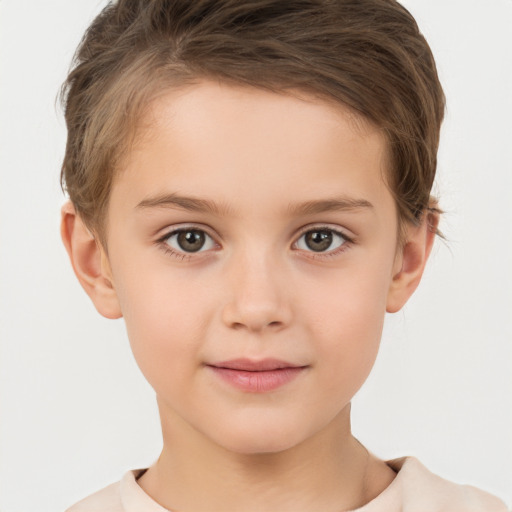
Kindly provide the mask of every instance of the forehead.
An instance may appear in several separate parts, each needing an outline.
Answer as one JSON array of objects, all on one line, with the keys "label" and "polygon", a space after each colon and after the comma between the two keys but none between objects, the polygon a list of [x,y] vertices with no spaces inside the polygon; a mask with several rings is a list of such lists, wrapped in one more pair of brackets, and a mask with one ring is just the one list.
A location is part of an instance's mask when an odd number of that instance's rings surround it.
[{"label": "forehead", "polygon": [[[271,90],[256,86],[205,79],[198,80],[166,88],[156,88],[139,118],[136,128],[138,146],[161,129],[169,129],[173,125],[183,132],[190,126],[196,131],[198,124],[204,125],[206,117],[218,122],[217,129],[228,128],[237,124],[241,119],[250,117],[252,125],[246,124],[247,129],[265,124],[274,126],[278,129],[285,128],[284,123],[288,124],[286,133],[292,137],[299,134],[299,130],[293,130],[293,126],[304,127],[303,122],[307,120],[312,129],[322,126],[327,129],[334,124],[339,128],[346,127],[345,135],[364,137],[371,135],[384,140],[384,135],[381,129],[351,107],[315,92],[290,88],[283,90]],[[282,113],[287,114],[280,118],[282,126],[275,124]]]},{"label": "forehead", "polygon": [[[166,91],[153,100],[140,123],[135,145],[125,158],[114,183],[114,190],[133,197],[132,203],[166,192],[173,193],[185,192],[198,196],[204,195],[229,205],[233,210],[250,208],[263,214],[262,206],[272,198],[279,202],[306,201],[321,197],[340,195],[359,197],[365,195],[382,196],[387,190],[383,178],[386,156],[386,142],[380,130],[344,106],[316,98],[303,92],[277,93],[246,86],[236,86],[210,81],[205,81]],[[258,197],[257,191],[262,191],[266,197]]]}]

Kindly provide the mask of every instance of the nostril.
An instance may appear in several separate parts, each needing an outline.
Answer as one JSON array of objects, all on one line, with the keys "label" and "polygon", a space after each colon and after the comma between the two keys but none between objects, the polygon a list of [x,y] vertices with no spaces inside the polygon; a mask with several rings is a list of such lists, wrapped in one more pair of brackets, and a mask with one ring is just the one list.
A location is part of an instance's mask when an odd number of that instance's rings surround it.
[{"label": "nostril", "polygon": [[232,330],[240,331],[246,329],[250,331],[261,331],[267,329],[270,331],[275,332],[282,329],[291,322],[291,311],[288,310],[288,306],[284,301],[279,304],[277,300],[265,300],[260,298],[248,297],[243,297],[235,300],[235,298],[226,303],[222,308],[221,316],[222,322]]},{"label": "nostril", "polygon": [[[249,322],[246,326],[246,324],[238,322],[233,322],[231,325],[232,329],[239,330],[243,329],[248,328],[251,330],[259,330],[266,327],[262,323],[259,327],[255,325],[251,325]],[[284,324],[283,323],[279,321],[273,321],[265,325],[268,327],[271,328],[276,328],[280,327]]]}]

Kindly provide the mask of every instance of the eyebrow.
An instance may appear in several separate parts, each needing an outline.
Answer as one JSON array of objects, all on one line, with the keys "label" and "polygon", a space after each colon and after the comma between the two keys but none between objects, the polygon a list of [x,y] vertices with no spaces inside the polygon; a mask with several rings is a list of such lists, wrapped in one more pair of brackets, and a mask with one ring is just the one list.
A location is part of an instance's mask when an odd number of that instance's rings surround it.
[{"label": "eyebrow", "polygon": [[174,194],[165,194],[149,198],[143,200],[137,205],[136,209],[157,208],[179,208],[190,211],[213,214],[219,216],[226,216],[232,213],[232,209],[226,204],[218,204],[210,200],[191,197],[182,196],[172,193]]},{"label": "eyebrow", "polygon": [[343,197],[338,198],[334,198],[308,201],[303,203],[290,204],[288,208],[288,213],[293,216],[302,215],[310,215],[319,213],[323,213],[331,211],[347,211],[363,209],[372,209],[373,205],[368,201],[364,199],[358,199]]},{"label": "eyebrow", "polygon": [[[165,194],[149,198],[143,200],[137,205],[136,209],[159,208],[179,208],[194,212],[212,214],[218,216],[226,216],[233,213],[233,209],[225,203],[218,204],[210,200],[178,195],[179,194]],[[292,203],[287,206],[287,213],[291,216],[310,215],[332,211],[349,211],[363,209],[372,209],[373,205],[368,200],[343,197],[335,197],[318,200],[313,200],[301,203]]]}]

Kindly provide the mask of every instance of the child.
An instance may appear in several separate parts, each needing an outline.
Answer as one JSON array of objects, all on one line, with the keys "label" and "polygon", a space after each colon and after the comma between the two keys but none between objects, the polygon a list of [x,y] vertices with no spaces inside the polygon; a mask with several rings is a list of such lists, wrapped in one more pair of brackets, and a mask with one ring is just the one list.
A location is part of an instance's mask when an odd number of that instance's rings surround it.
[{"label": "child", "polygon": [[62,209],[62,235],[76,275],[100,313],[108,318],[124,317],[135,358],[157,395],[164,442],[161,456],[151,468],[127,472],[121,480],[72,507],[69,511],[342,511],[505,511],[501,501],[475,488],[453,484],[433,475],[412,457],[382,462],[355,439],[350,431],[350,401],[369,374],[377,353],[385,312],[398,312],[418,286],[437,231],[440,210],[431,195],[444,101],[431,52],[409,13],[393,0],[258,0],[120,1],[107,7],[94,21],[81,44],[66,89],[67,146],[62,177],[71,200]]}]

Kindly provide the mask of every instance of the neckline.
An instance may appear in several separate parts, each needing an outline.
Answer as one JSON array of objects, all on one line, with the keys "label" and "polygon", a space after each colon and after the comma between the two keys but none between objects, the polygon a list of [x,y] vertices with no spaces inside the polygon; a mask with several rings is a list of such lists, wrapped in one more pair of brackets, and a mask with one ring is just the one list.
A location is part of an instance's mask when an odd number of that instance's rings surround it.
[{"label": "neckline", "polygon": [[[125,512],[139,512],[144,509],[148,512],[174,512],[163,507],[155,501],[138,485],[137,481],[149,468],[143,468],[128,471],[124,475],[120,483],[120,487],[121,501]],[[403,457],[386,461],[384,462],[397,474],[392,482],[376,497],[361,507],[346,512],[373,512],[378,507],[382,510],[388,510],[385,504],[395,502],[398,495],[399,497],[405,466],[409,467],[415,458],[411,457]]]}]

